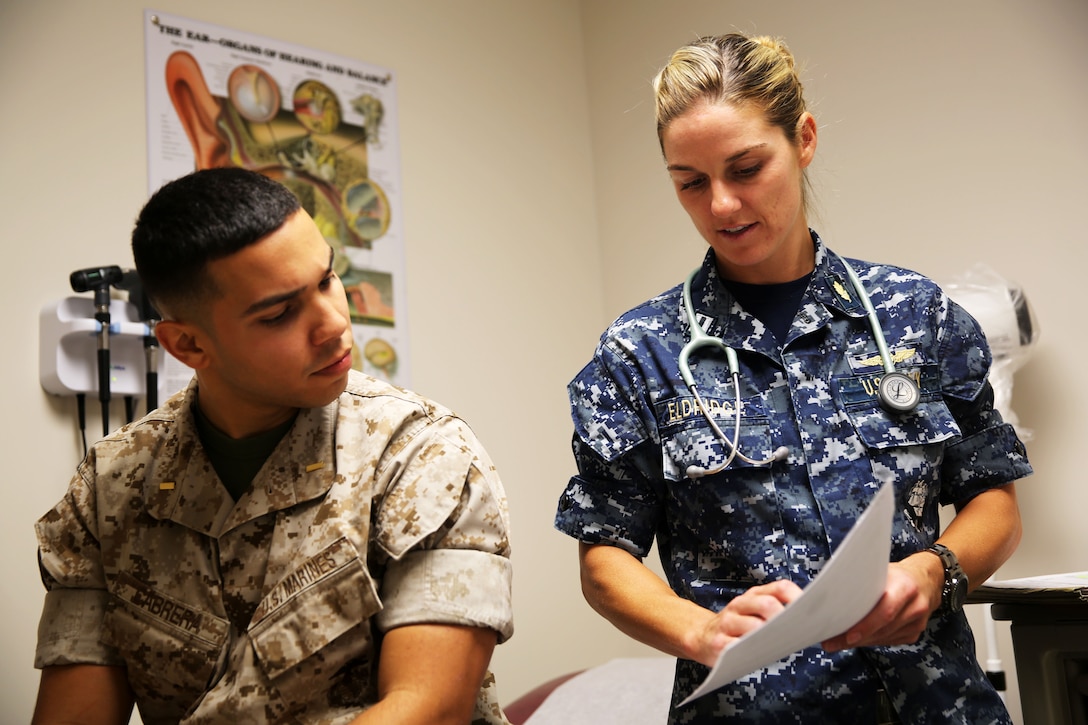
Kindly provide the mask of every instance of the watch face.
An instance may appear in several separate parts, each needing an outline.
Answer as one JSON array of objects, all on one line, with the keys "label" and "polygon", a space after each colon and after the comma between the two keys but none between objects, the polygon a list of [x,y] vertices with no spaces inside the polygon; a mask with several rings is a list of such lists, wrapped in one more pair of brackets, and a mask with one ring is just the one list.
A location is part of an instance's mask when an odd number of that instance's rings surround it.
[{"label": "watch face", "polygon": [[949,584],[950,589],[948,599],[948,603],[952,611],[959,611],[963,606],[966,599],[968,586],[966,577],[962,576],[955,576]]}]

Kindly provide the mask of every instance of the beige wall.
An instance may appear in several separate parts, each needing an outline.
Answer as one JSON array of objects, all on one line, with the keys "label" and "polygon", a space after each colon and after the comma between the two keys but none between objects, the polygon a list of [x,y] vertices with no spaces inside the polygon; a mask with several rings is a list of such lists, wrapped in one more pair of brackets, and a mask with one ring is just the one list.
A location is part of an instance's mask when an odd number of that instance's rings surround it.
[{"label": "beige wall", "polygon": [[[351,57],[390,68],[397,73],[413,387],[461,412],[484,441],[505,479],[515,528],[517,634],[494,658],[503,693],[511,698],[553,674],[601,661],[626,642],[591,618],[578,593],[573,544],[551,531],[551,512],[571,469],[564,385],[587,351],[571,340],[591,340],[602,318],[589,128],[578,3],[469,0],[400,3],[321,0],[312,14],[296,2],[222,2],[215,0],[92,3],[21,0],[0,5],[0,86],[12,109],[0,119],[4,169],[0,233],[10,274],[2,302],[11,309],[8,346],[0,371],[10,383],[2,387],[8,497],[0,509],[1,637],[6,655],[0,665],[0,722],[28,720],[38,676],[30,667],[41,595],[31,523],[61,496],[80,454],[73,401],[49,398],[39,387],[37,367],[38,310],[69,293],[68,273],[76,268],[129,261],[128,234],[146,193],[143,7]],[[96,404],[91,404],[89,434],[99,431]],[[571,619],[582,635],[570,643]]]},{"label": "beige wall", "polygon": [[[1022,546],[998,574],[1003,578],[1088,569],[1088,493],[1079,456],[1086,431],[1079,414],[1088,407],[1088,390],[1076,384],[1088,346],[1079,297],[1087,256],[1083,212],[1087,191],[1088,138],[1082,124],[1088,113],[1088,4],[1075,0],[876,3],[857,0],[829,3],[696,0],[669,4],[644,0],[585,0],[583,10],[601,254],[606,318],[673,284],[698,263],[705,248],[672,195],[655,137],[648,81],[674,48],[700,35],[738,30],[784,36],[803,66],[806,93],[819,122],[819,145],[813,169],[818,217],[810,221],[836,250],[858,257],[901,264],[946,281],[980,260],[1026,290],[1043,334],[1015,379],[1012,408],[1035,435],[1028,448],[1036,473],[1018,486],[1025,528]],[[1000,657],[1014,677],[1007,623],[998,623]],[[1010,709],[1019,716],[1015,678],[1009,692]],[[976,606],[971,616],[982,642],[982,614]]]},{"label": "beige wall", "polygon": [[[1070,293],[1084,261],[1078,211],[1086,192],[1083,76],[1088,9],[1081,0],[923,2],[879,6],[860,0],[838,2],[831,10],[803,3],[476,0],[320,1],[306,14],[293,2],[162,1],[154,9],[388,66],[398,75],[413,387],[461,411],[487,445],[506,481],[515,528],[517,633],[495,653],[494,667],[508,699],[557,674],[647,650],[614,632],[581,602],[572,543],[550,529],[555,500],[570,471],[565,383],[589,355],[598,332],[614,314],[675,282],[698,261],[703,248],[670,194],[653,136],[647,81],[672,48],[696,35],[738,28],[784,35],[803,61],[821,132],[816,173],[820,230],[839,251],[914,267],[941,279],[980,259],[1025,286],[1044,331],[1030,364],[1017,375],[1014,408],[1037,435],[1030,448],[1038,474],[1021,486],[1026,532],[1022,547],[1001,573],[1010,576],[1088,568],[1083,511],[1087,508],[1075,456],[1081,437],[1073,414],[1088,402],[1076,380],[1085,342]],[[37,676],[30,666],[41,595],[31,523],[61,495],[80,453],[72,402],[46,396],[37,384],[37,311],[68,293],[67,274],[82,266],[127,262],[131,221],[146,195],[142,2],[10,1],[0,4],[0,83],[7,110],[0,122],[2,159],[0,234],[9,271],[1,300],[11,311],[1,399],[8,493],[0,513],[0,624],[6,655],[0,669],[0,698],[13,723],[29,718]]]}]

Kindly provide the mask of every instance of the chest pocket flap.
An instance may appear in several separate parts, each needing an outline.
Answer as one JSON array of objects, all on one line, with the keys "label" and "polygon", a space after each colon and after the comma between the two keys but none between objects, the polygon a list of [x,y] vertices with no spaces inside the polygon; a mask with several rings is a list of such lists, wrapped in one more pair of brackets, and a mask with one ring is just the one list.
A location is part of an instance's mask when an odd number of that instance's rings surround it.
[{"label": "chest pocket flap", "polygon": [[921,366],[915,377],[921,392],[920,402],[912,411],[901,413],[889,413],[882,408],[876,393],[880,374],[843,378],[836,380],[836,392],[855,429],[865,446],[870,449],[880,449],[938,443],[960,435],[960,429],[940,393],[935,366]]},{"label": "chest pocket flap", "polygon": [[275,679],[311,656],[321,653],[323,667],[335,671],[351,660],[366,656],[371,643],[369,634],[351,638],[352,642],[334,642],[341,636],[365,623],[382,608],[375,587],[351,541],[341,538],[290,572],[264,598],[254,614],[249,633],[255,650],[267,675]]},{"label": "chest pocket flap", "polygon": [[125,657],[130,681],[134,691],[152,706],[152,701],[185,703],[196,699],[213,675],[222,651],[229,638],[229,622],[200,608],[163,593],[122,571],[117,576],[105,614],[102,641],[120,651]]}]

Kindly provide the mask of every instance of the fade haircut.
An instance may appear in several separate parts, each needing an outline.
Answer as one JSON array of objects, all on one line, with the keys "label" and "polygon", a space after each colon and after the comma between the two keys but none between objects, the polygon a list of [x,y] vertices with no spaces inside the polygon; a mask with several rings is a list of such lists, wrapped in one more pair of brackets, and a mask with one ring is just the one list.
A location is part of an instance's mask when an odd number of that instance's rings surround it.
[{"label": "fade haircut", "polygon": [[166,320],[198,316],[201,305],[219,294],[207,270],[208,263],[228,256],[260,240],[280,228],[301,207],[298,198],[283,185],[258,173],[237,167],[200,170],[166,183],[152,195],[138,216],[132,235],[132,251],[137,271],[148,297]]}]

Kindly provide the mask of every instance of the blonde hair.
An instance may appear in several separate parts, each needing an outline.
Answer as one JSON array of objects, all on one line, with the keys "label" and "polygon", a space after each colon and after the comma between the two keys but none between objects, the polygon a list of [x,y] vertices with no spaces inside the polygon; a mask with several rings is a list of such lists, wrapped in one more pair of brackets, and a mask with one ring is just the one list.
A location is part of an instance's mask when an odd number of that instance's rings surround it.
[{"label": "blonde hair", "polygon": [[656,101],[656,117],[659,137],[671,121],[701,100],[737,105],[754,104],[764,110],[770,123],[780,127],[791,141],[795,141],[798,121],[806,109],[802,84],[796,72],[794,58],[785,43],[778,39],[764,36],[750,38],[740,34],[701,38],[675,51],[653,81]]},{"label": "blonde hair", "polygon": [[676,50],[653,80],[658,140],[660,144],[664,131],[672,121],[700,102],[754,107],[762,111],[768,123],[781,129],[790,143],[796,145],[802,117],[807,108],[793,55],[781,39],[764,36],[750,37],[737,33],[704,37]]}]

